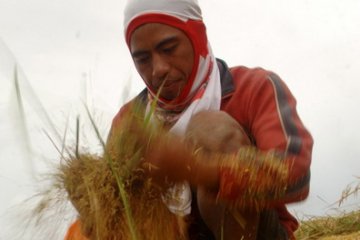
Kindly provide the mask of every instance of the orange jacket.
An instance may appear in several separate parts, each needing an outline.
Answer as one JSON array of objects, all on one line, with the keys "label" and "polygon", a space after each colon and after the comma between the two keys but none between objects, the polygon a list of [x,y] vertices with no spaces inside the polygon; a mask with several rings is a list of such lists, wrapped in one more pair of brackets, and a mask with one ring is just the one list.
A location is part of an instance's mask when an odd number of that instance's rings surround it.
[{"label": "orange jacket", "polygon": [[69,228],[64,239],[65,240],[88,240],[88,238],[87,238],[82,235],[81,228],[81,222],[78,220],[76,220]]}]

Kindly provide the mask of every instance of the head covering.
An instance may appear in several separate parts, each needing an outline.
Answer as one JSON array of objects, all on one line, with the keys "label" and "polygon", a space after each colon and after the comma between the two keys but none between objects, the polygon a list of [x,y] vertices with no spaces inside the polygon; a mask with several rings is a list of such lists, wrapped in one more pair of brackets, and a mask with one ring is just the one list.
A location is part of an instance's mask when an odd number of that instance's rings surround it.
[{"label": "head covering", "polygon": [[[148,111],[153,100],[157,100],[157,104],[154,116],[164,122],[169,122],[173,125],[170,131],[183,136],[192,115],[204,110],[220,110],[221,92],[219,70],[207,39],[206,28],[202,20],[201,10],[198,4],[197,0],[128,0],[125,10],[124,17],[124,28],[126,41],[130,50],[130,44],[131,36],[135,29],[146,23],[162,23],[182,30],[190,40],[193,46],[194,52],[194,63],[193,68],[187,83],[178,97],[171,101],[161,98],[157,99],[155,93],[148,84],[149,96]],[[163,198],[170,210],[175,213],[181,215],[189,214],[191,209],[191,191],[188,183],[180,184],[169,190],[169,197]],[[153,116],[151,120],[156,121]]]},{"label": "head covering", "polygon": [[[207,38],[205,25],[202,20],[201,10],[196,0],[156,0],[152,1],[146,0],[129,0],[126,6],[124,14],[124,28],[126,41],[130,50],[130,42],[131,36],[135,29],[146,23],[162,23],[182,30],[188,37],[193,45],[194,53],[194,63],[193,68],[187,83],[178,97],[172,100],[163,99],[163,98],[158,99],[158,105],[167,110],[175,110],[180,109],[189,104],[199,88],[203,83],[209,80],[209,75],[211,72],[211,54]],[[155,98],[156,92],[148,85],[147,87],[152,97]]]}]

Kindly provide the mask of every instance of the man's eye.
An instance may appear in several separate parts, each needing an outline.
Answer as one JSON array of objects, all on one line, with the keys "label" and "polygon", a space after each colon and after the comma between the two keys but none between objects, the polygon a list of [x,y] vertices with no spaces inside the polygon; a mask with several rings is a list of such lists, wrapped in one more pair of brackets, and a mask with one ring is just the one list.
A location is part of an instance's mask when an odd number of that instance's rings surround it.
[{"label": "man's eye", "polygon": [[148,62],[149,61],[149,57],[147,56],[141,56],[143,57],[138,57],[134,58],[135,62],[138,64],[144,64]]},{"label": "man's eye", "polygon": [[169,54],[171,53],[176,49],[177,45],[172,45],[168,47],[164,47],[163,50],[164,53]]}]

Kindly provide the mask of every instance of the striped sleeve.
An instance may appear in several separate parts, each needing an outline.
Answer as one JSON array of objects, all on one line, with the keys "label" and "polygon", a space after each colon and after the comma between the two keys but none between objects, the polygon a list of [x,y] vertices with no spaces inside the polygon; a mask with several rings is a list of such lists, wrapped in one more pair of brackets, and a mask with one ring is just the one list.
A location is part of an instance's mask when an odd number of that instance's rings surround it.
[{"label": "striped sleeve", "polygon": [[[235,67],[230,69],[232,78],[232,83],[227,82],[226,84],[232,84],[232,92],[224,96],[222,102],[222,110],[227,112],[240,123],[247,133],[258,151],[259,157],[263,154],[272,153],[276,154],[276,161],[287,167],[287,181],[284,188],[285,192],[277,195],[273,193],[276,188],[277,178],[272,182],[272,186],[267,190],[265,188],[261,196],[266,196],[263,200],[275,205],[300,201],[306,198],[309,194],[310,178],[310,169],[313,140],[311,135],[302,122],[296,110],[296,101],[293,95],[285,83],[280,77],[273,73],[260,68]],[[219,189],[219,195],[229,200],[236,201],[244,195],[241,191],[241,187],[236,184],[234,178],[230,178],[220,171],[220,186],[226,186],[227,190],[232,189],[231,191],[223,191],[226,187]],[[285,185],[279,184],[278,189]],[[260,173],[256,175],[260,178]],[[231,188],[228,187],[232,184]]]},{"label": "striped sleeve", "polygon": [[309,191],[311,155],[313,143],[312,137],[299,118],[296,108],[296,100],[284,82],[275,73],[269,73],[266,78],[266,81],[259,81],[258,85],[252,99],[251,107],[251,131],[255,138],[257,147],[261,150],[273,150],[277,151],[283,156],[282,161],[287,161],[289,168],[289,180],[286,193],[283,198],[283,202],[291,202],[303,200],[307,197]]}]

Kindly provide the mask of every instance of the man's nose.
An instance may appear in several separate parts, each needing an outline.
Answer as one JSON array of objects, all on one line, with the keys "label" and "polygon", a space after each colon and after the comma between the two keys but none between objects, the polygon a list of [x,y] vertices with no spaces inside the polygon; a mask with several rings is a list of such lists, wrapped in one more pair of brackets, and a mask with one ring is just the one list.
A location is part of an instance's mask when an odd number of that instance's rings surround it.
[{"label": "man's nose", "polygon": [[154,57],[153,55],[152,68],[152,75],[155,87],[160,87],[160,86],[163,82],[165,79],[169,71],[170,67],[170,65],[163,56],[159,55],[155,55]]}]

